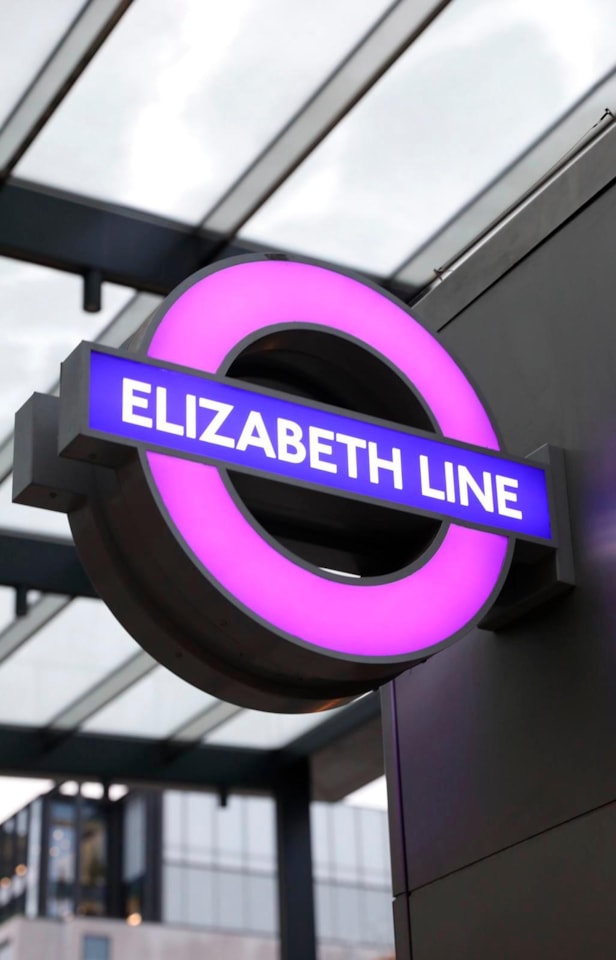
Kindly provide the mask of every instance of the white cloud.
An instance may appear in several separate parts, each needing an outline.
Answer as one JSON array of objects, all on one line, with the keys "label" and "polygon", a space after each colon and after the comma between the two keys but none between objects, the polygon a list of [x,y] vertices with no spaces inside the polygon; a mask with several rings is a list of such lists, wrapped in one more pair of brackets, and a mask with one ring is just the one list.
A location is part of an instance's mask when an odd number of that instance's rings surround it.
[{"label": "white cloud", "polygon": [[49,791],[53,786],[53,781],[44,779],[0,777],[0,823],[2,823],[31,802],[35,798]]},{"label": "white cloud", "polygon": [[383,810],[387,810],[387,802],[386,779],[382,776],[347,796],[344,802],[351,805],[362,807],[368,807]]}]

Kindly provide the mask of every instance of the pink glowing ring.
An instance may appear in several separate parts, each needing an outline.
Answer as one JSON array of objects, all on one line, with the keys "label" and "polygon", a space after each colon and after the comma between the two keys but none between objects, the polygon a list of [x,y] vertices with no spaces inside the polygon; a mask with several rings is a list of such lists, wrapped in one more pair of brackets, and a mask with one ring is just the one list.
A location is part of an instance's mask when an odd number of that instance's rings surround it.
[{"label": "pink glowing ring", "polygon": [[[172,524],[210,578],[271,629],[320,650],[353,660],[399,660],[442,645],[461,631],[487,607],[499,585],[508,557],[508,537],[450,524],[438,548],[408,574],[386,583],[332,580],[295,562],[266,541],[246,518],[229,493],[217,467],[152,452],[146,454],[152,477]],[[384,356],[414,385],[445,437],[495,450],[500,448],[488,415],[467,378],[443,347],[401,306],[376,289],[352,277],[307,262],[249,258],[223,266],[186,288],[162,317],[146,352],[150,357],[213,373],[220,370],[229,354],[244,338],[282,323],[315,324],[353,337]]]}]

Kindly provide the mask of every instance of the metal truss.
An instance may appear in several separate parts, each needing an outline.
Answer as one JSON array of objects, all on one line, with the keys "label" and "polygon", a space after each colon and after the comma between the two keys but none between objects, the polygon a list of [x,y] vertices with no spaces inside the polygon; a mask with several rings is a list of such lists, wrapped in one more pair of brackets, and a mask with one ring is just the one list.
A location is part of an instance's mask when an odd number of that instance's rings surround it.
[{"label": "metal truss", "polygon": [[[86,733],[58,729],[56,724],[45,729],[0,725],[0,770],[6,774],[76,780],[117,781],[131,785],[202,787],[224,790],[238,789],[275,793],[286,770],[309,757],[305,743],[298,751],[292,743],[277,751],[194,743],[181,743],[176,739],[155,740],[135,737]],[[340,740],[349,732],[366,722],[366,709],[360,700],[344,712],[324,720],[319,727],[319,745],[321,749]],[[379,704],[377,694],[364,699],[371,703],[368,713],[378,716]]]},{"label": "metal truss", "polygon": [[96,270],[101,279],[164,296],[189,275],[214,260],[253,251],[247,247],[226,247],[222,236],[117,206],[90,201],[57,191],[47,190],[19,180],[11,180],[0,188],[0,255],[19,259],[83,275]]}]

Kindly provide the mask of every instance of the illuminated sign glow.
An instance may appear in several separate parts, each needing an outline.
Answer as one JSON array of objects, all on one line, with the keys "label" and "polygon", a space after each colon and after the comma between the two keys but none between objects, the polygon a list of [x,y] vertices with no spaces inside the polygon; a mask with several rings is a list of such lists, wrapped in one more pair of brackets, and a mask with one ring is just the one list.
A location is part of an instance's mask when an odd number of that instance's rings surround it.
[{"label": "illuminated sign glow", "polygon": [[[487,615],[504,585],[516,537],[531,541],[530,551],[553,550],[561,523],[551,468],[504,454],[489,416],[469,379],[437,339],[411,316],[406,306],[370,282],[302,260],[254,255],[219,263],[196,274],[175,290],[121,351],[82,343],[63,365],[59,400],[36,396],[18,415],[15,497],[22,502],[67,512],[76,546],[95,587],[124,626],[162,664],[213,695],[250,707],[288,712],[331,708],[375,687],[457,639]],[[301,390],[354,407],[348,410],[293,395]],[[260,383],[289,384],[288,393],[245,382],[253,376]],[[357,412],[361,409],[385,411],[388,421]],[[338,561],[361,577],[332,572]],[[411,520],[412,513],[439,521],[432,525]]]},{"label": "illuminated sign glow", "polygon": [[[142,454],[160,500],[178,534],[206,572],[232,597],[273,629],[325,651],[356,658],[407,658],[449,642],[482,613],[500,587],[510,554],[509,537],[450,523],[435,551],[427,551],[420,561],[388,578],[348,581],[299,563],[265,539],[235,501],[217,467],[152,451]],[[216,375],[223,371],[238,345],[279,326],[324,329],[335,335],[347,336],[383,357],[413,386],[430,411],[437,427],[446,438],[496,451],[500,448],[490,419],[468,379],[440,343],[399,305],[382,292],[349,276],[304,262],[257,258],[215,270],[183,289],[159,320],[144,351],[149,358]]]},{"label": "illuminated sign glow", "polygon": [[98,433],[159,450],[327,489],[333,492],[380,501],[390,505],[457,520],[469,525],[535,538],[550,539],[550,518],[545,469],[526,462],[519,462],[412,431],[344,414],[335,409],[301,402],[267,391],[238,385],[236,381],[209,378],[107,352],[93,350],[89,358],[89,427]]}]

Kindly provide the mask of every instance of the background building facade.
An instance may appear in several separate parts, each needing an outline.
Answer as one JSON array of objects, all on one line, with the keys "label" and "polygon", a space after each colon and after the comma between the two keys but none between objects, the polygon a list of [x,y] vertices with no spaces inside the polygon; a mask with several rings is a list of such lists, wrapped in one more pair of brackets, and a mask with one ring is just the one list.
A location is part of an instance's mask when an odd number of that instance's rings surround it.
[{"label": "background building facade", "polygon": [[[128,951],[159,935],[161,956],[188,957],[191,944],[224,944],[241,957],[275,957],[278,949],[278,908],[275,806],[269,797],[232,795],[222,800],[217,794],[175,791],[131,793],[117,800],[61,792],[66,786],[38,799],[0,826],[0,941],[11,960],[31,956],[17,945],[39,937],[38,919],[54,920],[45,937],[72,958],[75,940],[82,940],[80,960],[122,960],[136,955]],[[383,811],[342,804],[314,803],[311,809],[317,932],[322,960],[369,960],[391,953],[393,940],[387,818]],[[107,917],[123,920],[107,929]],[[33,922],[19,925],[18,916]],[[84,919],[102,921],[92,927]]]}]

